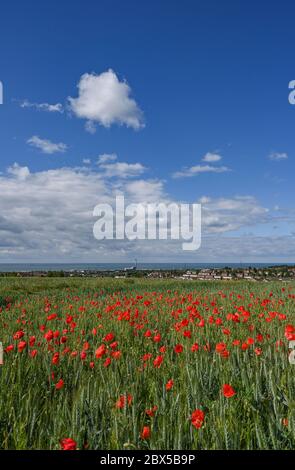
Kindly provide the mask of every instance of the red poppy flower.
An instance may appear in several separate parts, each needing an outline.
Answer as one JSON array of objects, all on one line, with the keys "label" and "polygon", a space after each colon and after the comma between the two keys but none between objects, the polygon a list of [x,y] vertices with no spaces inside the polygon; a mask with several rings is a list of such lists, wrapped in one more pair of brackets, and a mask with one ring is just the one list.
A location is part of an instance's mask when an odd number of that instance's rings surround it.
[{"label": "red poppy flower", "polygon": [[57,314],[55,313],[52,314],[48,316],[47,317],[47,321],[49,321],[53,320],[57,318]]},{"label": "red poppy flower", "polygon": [[80,354],[80,357],[83,362],[86,358],[87,356],[87,353],[84,351],[83,350]]},{"label": "red poppy flower", "polygon": [[146,409],[146,413],[149,417],[153,417],[158,408],[156,405],[152,408],[147,410]]},{"label": "red poppy flower", "polygon": [[64,384],[64,383],[63,379],[61,379],[56,383],[55,387],[57,391],[58,390],[62,388],[63,388]]},{"label": "red poppy flower", "polygon": [[144,426],[142,431],[141,433],[141,437],[144,441],[145,440],[149,439],[151,435],[151,431],[149,426]]},{"label": "red poppy flower", "polygon": [[95,356],[97,359],[103,356],[106,352],[106,346],[103,344],[97,348],[95,352]]},{"label": "red poppy flower", "polygon": [[88,350],[90,346],[89,343],[90,342],[85,341],[87,342],[84,342],[83,346],[83,350],[86,351]]},{"label": "red poppy flower", "polygon": [[177,344],[174,349],[175,353],[176,353],[178,354],[183,352],[183,346],[181,344]]},{"label": "red poppy flower", "polygon": [[127,397],[127,401],[129,406],[131,406],[133,398],[131,394],[128,394]]},{"label": "red poppy flower", "polygon": [[221,343],[217,343],[215,348],[216,352],[220,354],[221,353],[226,350],[226,344],[222,342]]},{"label": "red poppy flower", "polygon": [[113,341],[114,337],[114,334],[113,333],[109,333],[103,338],[103,342],[104,341],[108,342]]},{"label": "red poppy flower", "polygon": [[103,365],[106,369],[111,363],[111,358],[108,357],[105,361]]},{"label": "red poppy flower", "polygon": [[154,361],[153,360],[154,367],[159,368],[161,365],[163,361],[163,356],[159,355],[159,357],[158,355]]},{"label": "red poppy flower", "polygon": [[173,379],[170,379],[166,384],[166,390],[171,390],[174,384],[174,383]]},{"label": "red poppy flower", "polygon": [[288,341],[290,341],[295,340],[295,327],[292,325],[290,324],[285,327],[285,336]]},{"label": "red poppy flower", "polygon": [[59,361],[59,353],[57,352],[55,353],[54,354],[52,360],[52,364],[57,365],[58,365]]},{"label": "red poppy flower", "polygon": [[21,330],[19,331],[18,331],[13,335],[13,339],[15,340],[19,340],[20,339],[24,336],[24,332]]},{"label": "red poppy flower", "polygon": [[27,344],[26,341],[20,341],[18,344],[18,351],[21,352],[24,350]]},{"label": "red poppy flower", "polygon": [[191,422],[193,426],[197,429],[201,428],[204,422],[205,415],[203,411],[199,409],[197,409],[192,413],[191,418]]},{"label": "red poppy flower", "polygon": [[47,331],[44,335],[44,337],[48,342],[52,340],[54,336],[53,333],[53,332],[54,331],[51,330]]},{"label": "red poppy flower", "polygon": [[77,448],[77,442],[70,438],[65,438],[61,440],[60,443],[62,450],[76,450]]},{"label": "red poppy flower", "polygon": [[159,333],[155,335],[153,339],[154,343],[155,341],[156,343],[161,341],[161,336]]},{"label": "red poppy flower", "polygon": [[228,398],[233,397],[236,393],[236,392],[231,385],[227,384],[225,384],[225,386],[224,384],[222,388],[223,394],[226,398]]},{"label": "red poppy flower", "polygon": [[35,343],[36,339],[36,338],[35,336],[31,336],[29,339],[29,343],[30,347],[33,347]]}]

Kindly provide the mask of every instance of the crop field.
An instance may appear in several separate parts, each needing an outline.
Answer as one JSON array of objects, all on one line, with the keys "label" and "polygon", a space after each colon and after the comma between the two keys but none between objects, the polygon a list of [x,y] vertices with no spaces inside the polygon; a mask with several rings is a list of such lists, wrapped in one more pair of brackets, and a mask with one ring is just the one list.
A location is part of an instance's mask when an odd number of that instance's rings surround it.
[{"label": "crop field", "polygon": [[162,449],[295,449],[295,366],[288,362],[288,341],[295,337],[295,283],[199,282],[159,281],[127,279],[19,279],[1,278],[0,283],[0,338],[4,352],[0,373],[0,449]]}]

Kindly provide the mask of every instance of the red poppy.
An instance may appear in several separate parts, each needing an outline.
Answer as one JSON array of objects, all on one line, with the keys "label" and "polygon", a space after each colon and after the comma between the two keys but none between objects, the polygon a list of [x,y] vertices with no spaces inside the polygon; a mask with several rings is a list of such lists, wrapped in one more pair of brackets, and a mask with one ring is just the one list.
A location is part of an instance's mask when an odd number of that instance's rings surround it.
[{"label": "red poppy", "polygon": [[289,324],[285,327],[285,336],[288,341],[290,341],[295,340],[295,327],[293,325]]},{"label": "red poppy", "polygon": [[183,346],[181,344],[177,344],[174,349],[175,353],[176,353],[178,354],[183,352]]},{"label": "red poppy", "polygon": [[171,390],[174,384],[174,383],[173,379],[170,379],[166,384],[166,390]]},{"label": "red poppy", "polygon": [[63,379],[61,379],[56,383],[55,387],[57,391],[58,390],[64,387],[64,383]]},{"label": "red poppy", "polygon": [[24,350],[27,344],[26,341],[20,341],[18,344],[18,351],[21,352]]},{"label": "red poppy", "polygon": [[87,342],[84,342],[83,346],[83,350],[86,351],[88,350],[90,346],[89,343],[90,342],[85,341]]},{"label": "red poppy", "polygon": [[52,340],[54,336],[53,332],[52,330],[48,330],[44,335],[44,337],[48,342]]},{"label": "red poppy", "polygon": [[161,365],[163,361],[163,356],[159,355],[159,357],[158,355],[154,361],[153,360],[154,367],[159,368]]},{"label": "red poppy", "polygon": [[204,422],[205,415],[203,411],[199,409],[197,409],[192,413],[191,418],[191,422],[193,426],[197,429],[201,428]]},{"label": "red poppy", "polygon": [[29,343],[30,347],[33,347],[35,343],[36,339],[36,338],[35,336],[31,336],[29,339]]},{"label": "red poppy", "polygon": [[156,405],[152,408],[147,410],[146,409],[146,413],[149,417],[153,417],[158,408]]},{"label": "red poppy", "polygon": [[222,388],[223,394],[226,398],[228,398],[233,397],[236,393],[236,392],[231,385],[227,384],[224,384]]},{"label": "red poppy", "polygon": [[20,339],[24,336],[24,332],[21,330],[19,331],[18,331],[13,335],[13,339],[15,340],[19,340]]},{"label": "red poppy", "polygon": [[65,438],[61,440],[60,443],[62,450],[76,450],[77,448],[77,442],[70,438]]},{"label": "red poppy", "polygon": [[80,353],[80,357],[83,362],[87,357],[87,354],[84,350]]},{"label": "red poppy", "polygon": [[151,435],[151,431],[149,426],[144,426],[142,431],[141,433],[141,437],[144,441],[145,440],[149,439]]},{"label": "red poppy", "polygon": [[226,344],[222,342],[221,343],[217,343],[215,349],[217,353],[221,353],[226,350]]},{"label": "red poppy", "polygon": [[106,346],[103,344],[97,348],[95,352],[95,356],[97,359],[103,356],[106,352]]},{"label": "red poppy", "polygon": [[153,339],[154,343],[155,341],[156,343],[161,341],[161,336],[159,333],[155,335]]},{"label": "red poppy", "polygon": [[59,353],[57,352],[55,353],[54,354],[52,360],[52,364],[57,365],[58,365],[59,361]]},{"label": "red poppy", "polygon": [[108,342],[113,341],[114,337],[114,334],[113,333],[109,333],[103,338],[103,342],[104,341]]},{"label": "red poppy", "polygon": [[47,321],[49,321],[53,320],[57,318],[57,314],[55,313],[52,314],[48,316],[47,317]]},{"label": "red poppy", "polygon": [[105,361],[103,365],[105,368],[109,366],[111,363],[111,358],[108,357]]}]

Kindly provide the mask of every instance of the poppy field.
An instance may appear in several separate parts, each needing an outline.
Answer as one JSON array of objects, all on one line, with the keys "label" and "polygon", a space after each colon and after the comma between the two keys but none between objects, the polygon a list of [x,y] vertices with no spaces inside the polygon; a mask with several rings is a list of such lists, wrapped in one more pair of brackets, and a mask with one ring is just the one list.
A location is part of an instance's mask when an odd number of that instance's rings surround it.
[{"label": "poppy field", "polygon": [[168,280],[56,279],[1,279],[0,283],[0,338],[4,352],[0,373],[0,449],[62,449],[66,450],[123,449],[191,450],[196,449],[295,449],[295,366],[288,362],[288,342],[295,337],[295,283],[209,282],[184,282]]}]

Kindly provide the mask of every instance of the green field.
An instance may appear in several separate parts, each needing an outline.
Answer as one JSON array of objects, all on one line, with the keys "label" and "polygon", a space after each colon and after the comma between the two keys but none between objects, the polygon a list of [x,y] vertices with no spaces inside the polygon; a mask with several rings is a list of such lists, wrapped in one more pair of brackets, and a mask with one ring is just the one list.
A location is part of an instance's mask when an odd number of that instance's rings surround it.
[{"label": "green field", "polygon": [[[288,340],[285,326],[295,326],[295,283],[195,282],[166,280],[62,278],[0,278],[0,337],[4,350],[4,365],[0,367],[0,449],[59,449],[64,447],[63,439],[70,438],[79,449],[295,449],[295,366],[288,363]],[[232,387],[232,396],[224,396],[224,385]]]}]

